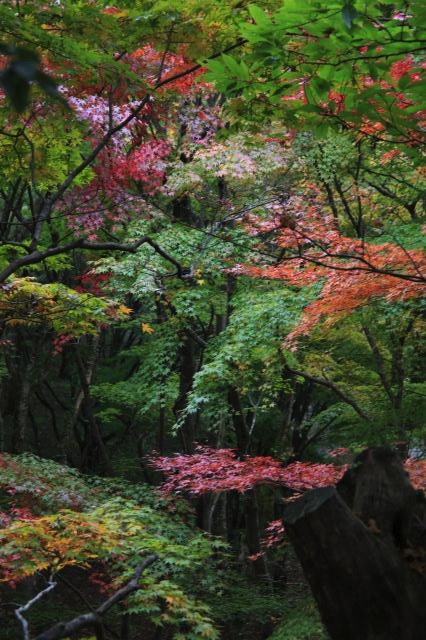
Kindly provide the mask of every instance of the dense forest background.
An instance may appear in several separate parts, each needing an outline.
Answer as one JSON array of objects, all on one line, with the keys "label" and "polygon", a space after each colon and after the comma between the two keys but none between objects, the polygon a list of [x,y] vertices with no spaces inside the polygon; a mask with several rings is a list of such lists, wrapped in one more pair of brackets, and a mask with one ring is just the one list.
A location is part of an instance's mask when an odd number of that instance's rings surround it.
[{"label": "dense forest background", "polygon": [[[172,640],[232,639],[311,640],[327,637],[300,565],[281,521],[285,507],[311,489],[337,484],[356,455],[368,447],[389,447],[398,453],[419,496],[426,486],[425,440],[424,241],[424,41],[425,7],[415,2],[308,1],[258,2],[181,1],[53,2],[1,2],[0,141],[0,589],[1,639],[54,640],[61,637]],[[409,567],[424,579],[424,523],[415,544],[406,533],[403,546]],[[385,531],[368,518],[369,536]]]}]

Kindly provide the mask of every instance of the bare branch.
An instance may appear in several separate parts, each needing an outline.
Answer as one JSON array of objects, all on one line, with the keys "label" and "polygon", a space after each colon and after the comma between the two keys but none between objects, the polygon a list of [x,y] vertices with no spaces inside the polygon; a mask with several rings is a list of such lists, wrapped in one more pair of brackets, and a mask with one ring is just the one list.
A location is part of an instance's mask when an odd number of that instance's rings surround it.
[{"label": "bare branch", "polygon": [[51,575],[48,582],[48,586],[37,594],[35,597],[30,600],[24,605],[15,610],[15,615],[19,621],[22,627],[24,640],[30,640],[29,628],[29,624],[23,615],[26,612],[37,602],[55,588],[57,583],[53,581],[53,576]]},{"label": "bare branch", "polygon": [[67,253],[75,249],[83,249],[97,251],[119,251],[131,253],[135,253],[144,243],[148,244],[163,258],[175,266],[179,277],[183,277],[184,270],[181,264],[172,256],[164,250],[153,240],[147,236],[144,236],[133,244],[129,244],[111,241],[90,242],[84,239],[79,239],[61,246],[54,247],[41,251],[33,251],[26,256],[22,256],[14,260],[0,272],[0,283],[5,281],[7,277],[11,275],[21,268],[31,264],[35,264],[41,262],[50,257],[64,253]]},{"label": "bare branch", "polygon": [[352,407],[360,417],[370,423],[371,420],[367,413],[361,408],[354,398],[345,392],[333,382],[325,378],[321,378],[313,375],[305,371],[297,370],[286,366],[286,370],[291,373],[302,377],[315,383],[326,387],[330,389],[346,403]]},{"label": "bare branch", "polygon": [[[96,609],[89,613],[78,616],[66,622],[60,622],[41,634],[37,636],[35,640],[58,640],[70,636],[86,626],[96,626],[100,625],[103,615],[116,604],[124,600],[127,596],[141,588],[139,581],[143,572],[156,561],[157,556],[153,554],[144,559],[138,566],[133,576],[130,581],[116,592]],[[29,640],[29,637],[24,639]]]}]

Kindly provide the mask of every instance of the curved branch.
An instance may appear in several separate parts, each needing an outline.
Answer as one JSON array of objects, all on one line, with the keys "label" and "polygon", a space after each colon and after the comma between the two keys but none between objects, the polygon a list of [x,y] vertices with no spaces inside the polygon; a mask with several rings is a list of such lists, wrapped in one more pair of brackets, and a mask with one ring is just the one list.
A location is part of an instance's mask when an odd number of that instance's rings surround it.
[{"label": "curved branch", "polygon": [[[73,170],[55,192],[48,199],[48,205],[49,211],[57,200],[61,198],[64,193],[82,171],[92,163],[109,142],[113,136],[124,128],[138,116],[144,108],[152,99],[152,94],[164,86],[189,75],[202,68],[202,64],[196,64],[184,70],[157,82],[152,89],[130,113],[128,116],[116,125],[109,129],[105,135],[88,155],[82,161],[79,166]],[[216,58],[243,45],[246,41],[240,38],[237,42],[219,52],[210,56],[205,60],[211,60]]]},{"label": "curved branch", "polygon": [[75,249],[81,249],[97,251],[119,251],[131,253],[135,253],[139,247],[146,243],[150,245],[160,256],[175,266],[179,277],[183,277],[184,270],[181,264],[172,256],[163,249],[153,240],[147,236],[144,236],[134,243],[129,244],[111,241],[90,242],[84,239],[79,239],[61,246],[54,247],[41,251],[33,251],[27,255],[20,257],[13,261],[0,272],[0,283],[5,281],[5,279],[23,267],[41,262],[50,257],[64,253],[67,253]]},{"label": "curved branch", "polygon": [[19,621],[22,627],[23,632],[24,640],[30,640],[29,627],[29,623],[22,614],[27,611],[42,598],[55,588],[57,583],[53,581],[53,577],[50,576],[47,587],[41,591],[33,598],[26,603],[15,610],[15,615]]},{"label": "curved branch", "polygon": [[86,626],[96,626],[100,624],[103,615],[113,606],[117,603],[123,600],[132,593],[140,589],[139,581],[143,572],[156,561],[157,557],[155,554],[149,556],[140,563],[130,581],[116,592],[96,609],[89,613],[78,616],[67,622],[61,622],[55,625],[46,631],[37,636],[35,640],[58,640],[70,636]]},{"label": "curved branch", "polygon": [[350,405],[363,420],[370,422],[371,420],[368,414],[364,412],[354,398],[345,392],[333,382],[325,378],[321,378],[304,371],[297,370],[286,366],[286,370],[291,373],[302,377],[315,383],[326,387],[330,389],[346,403]]},{"label": "curved branch", "polygon": [[[298,251],[292,256],[286,256],[286,260],[293,259],[302,259],[307,262],[336,271],[361,272],[365,272],[388,276],[395,278],[423,284],[426,283],[426,277],[422,272],[407,250],[402,247],[401,248],[410,260],[417,275],[408,273],[401,273],[396,271],[392,271],[375,265],[361,254],[342,253],[334,253],[326,248],[323,244],[303,233],[299,231],[298,246]],[[304,252],[304,247],[299,242],[300,239],[306,240],[312,245],[318,247],[319,250],[323,252],[323,256],[317,258]],[[340,260],[348,260],[357,261],[361,264],[350,264],[347,266],[322,262],[328,258]]]}]

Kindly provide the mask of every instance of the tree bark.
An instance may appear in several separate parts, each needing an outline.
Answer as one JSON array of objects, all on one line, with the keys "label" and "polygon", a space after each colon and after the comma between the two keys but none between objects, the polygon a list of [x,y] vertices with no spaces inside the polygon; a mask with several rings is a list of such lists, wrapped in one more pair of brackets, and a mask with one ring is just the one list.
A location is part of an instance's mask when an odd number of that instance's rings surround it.
[{"label": "tree bark", "polygon": [[31,395],[33,390],[36,361],[36,357],[35,353],[31,353],[27,364],[24,370],[21,386],[19,400],[16,411],[16,422],[14,436],[13,451],[19,453],[25,451],[29,410],[31,399]]},{"label": "tree bark", "polygon": [[227,394],[227,399],[229,404],[232,409],[232,421],[236,437],[238,453],[247,454],[250,446],[250,433],[244,413],[243,403],[242,403],[240,394],[235,387],[230,387]]},{"label": "tree bark", "polygon": [[262,552],[259,519],[258,505],[257,501],[256,490],[254,489],[245,492],[244,497],[244,508],[246,536],[247,546],[251,556],[258,555],[257,559],[253,561],[253,567],[256,575],[263,579],[272,592],[273,586],[266,557]]},{"label": "tree bark", "polygon": [[286,507],[283,522],[310,584],[324,623],[333,640],[418,640],[426,636],[426,609],[425,605],[426,585],[426,502],[424,496],[412,488],[396,453],[384,448],[375,448],[363,452],[335,489],[331,487],[309,491],[302,498]]}]

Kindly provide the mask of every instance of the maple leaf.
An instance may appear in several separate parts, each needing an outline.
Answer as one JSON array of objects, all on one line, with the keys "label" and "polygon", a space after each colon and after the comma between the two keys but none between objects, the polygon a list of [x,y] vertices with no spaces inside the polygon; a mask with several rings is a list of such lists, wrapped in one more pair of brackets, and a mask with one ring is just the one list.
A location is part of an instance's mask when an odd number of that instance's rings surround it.
[{"label": "maple leaf", "polygon": [[[266,221],[253,215],[249,221],[250,233],[261,236],[265,232],[275,231],[276,244],[284,250],[284,257],[279,264],[272,266],[239,265],[228,270],[235,275],[247,275],[257,278],[277,279],[298,287],[310,286],[318,282],[323,282],[322,290],[318,297],[305,308],[301,320],[284,341],[284,346],[293,349],[299,336],[307,334],[322,320],[329,326],[361,307],[380,297],[392,302],[416,298],[423,295],[426,278],[426,255],[421,249],[406,249],[398,244],[390,242],[369,243],[363,239],[348,237],[342,234],[335,219],[323,211],[320,193],[314,190],[312,203],[309,207],[298,197],[291,199],[278,211],[274,210],[272,219]],[[294,224],[282,226],[279,222],[283,216],[291,218]]]},{"label": "maple leaf", "polygon": [[130,308],[122,304],[120,304],[118,308],[118,312],[125,315],[129,315],[129,314],[133,313],[133,309]]},{"label": "maple leaf", "polygon": [[144,333],[153,334],[155,331],[151,326],[149,323],[141,323],[140,327],[142,332]]},{"label": "maple leaf", "polygon": [[[295,462],[283,467],[282,462],[269,456],[244,457],[239,458],[235,450],[229,449],[216,449],[198,445],[194,454],[177,454],[173,456],[153,456],[149,458],[150,464],[165,475],[166,479],[162,486],[166,492],[184,492],[195,495],[236,490],[244,492],[260,484],[269,484],[286,487],[298,492],[320,487],[333,486],[339,481],[349,466],[319,463]],[[426,489],[426,461],[408,459],[405,464],[411,480],[416,488]],[[279,520],[271,523],[271,531],[279,531]]]}]

